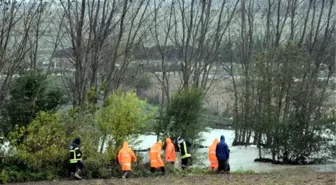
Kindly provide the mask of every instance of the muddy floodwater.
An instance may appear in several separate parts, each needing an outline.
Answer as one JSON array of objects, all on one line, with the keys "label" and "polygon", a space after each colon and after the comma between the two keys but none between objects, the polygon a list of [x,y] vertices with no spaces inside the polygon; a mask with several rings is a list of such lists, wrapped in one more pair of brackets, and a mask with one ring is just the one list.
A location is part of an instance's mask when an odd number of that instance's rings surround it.
[{"label": "muddy floodwater", "polygon": [[[256,172],[269,172],[278,170],[289,169],[305,169],[317,172],[336,172],[336,164],[307,165],[278,165],[267,163],[253,162],[258,156],[258,150],[256,146],[236,146],[232,147],[232,143],[234,138],[234,130],[227,130],[213,129],[208,132],[202,133],[204,141],[201,145],[209,146],[212,142],[215,137],[219,137],[222,135],[224,135],[231,151],[229,163],[232,171],[241,169],[244,170],[252,170]],[[138,149],[145,149],[150,147],[156,140],[156,135],[145,135],[138,138],[142,141],[133,148]],[[199,155],[200,160],[196,165],[204,166],[208,166],[209,162],[207,158],[207,148],[197,149],[196,155]],[[142,153],[147,161],[148,159],[146,153]],[[268,155],[263,153],[263,157],[271,157]]]}]

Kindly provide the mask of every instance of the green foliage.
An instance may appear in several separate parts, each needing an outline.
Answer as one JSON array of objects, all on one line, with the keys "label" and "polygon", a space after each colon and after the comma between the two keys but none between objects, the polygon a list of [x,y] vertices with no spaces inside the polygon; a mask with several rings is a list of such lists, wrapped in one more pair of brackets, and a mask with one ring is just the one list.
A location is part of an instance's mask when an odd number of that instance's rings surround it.
[{"label": "green foliage", "polygon": [[[66,136],[64,125],[60,122],[59,115],[55,113],[40,112],[40,113],[31,123],[27,128],[22,127],[18,127],[12,132],[9,135],[10,141],[11,139],[12,146],[16,146],[15,151],[16,156],[28,166],[34,170],[44,169],[50,166],[58,168],[62,168],[67,157],[67,141],[69,140]],[[24,137],[23,141],[18,143],[17,141],[22,139]]]},{"label": "green foliage", "polygon": [[103,141],[102,146],[104,145],[108,135],[112,137],[112,139],[109,145],[109,154],[111,151],[113,159],[115,157],[119,149],[122,145],[123,141],[130,139],[131,135],[133,139],[134,136],[141,133],[146,126],[147,121],[151,119],[154,115],[153,109],[145,110],[146,102],[139,99],[134,92],[124,92],[118,91],[113,93],[108,97],[103,106],[97,113],[97,120],[100,132],[103,134]]},{"label": "green foliage", "polygon": [[[17,125],[13,131],[8,134],[8,138],[11,142],[12,149],[6,157],[1,161],[0,170],[0,179],[2,183],[11,182],[18,182],[44,180],[67,177],[68,157],[68,146],[74,137],[78,136],[82,139],[81,146],[85,167],[81,175],[86,178],[106,178],[121,177],[121,171],[120,166],[116,161],[116,154],[119,150],[122,141],[127,140],[133,141],[135,136],[141,133],[156,112],[155,107],[150,106],[144,101],[138,99],[134,92],[127,93],[121,92],[115,92],[107,99],[102,108],[100,108],[96,113],[97,107],[89,102],[81,106],[68,110],[64,110],[53,113],[51,112],[40,112],[27,127]],[[185,129],[183,133],[177,129],[173,131],[178,134],[187,133],[187,130],[194,129],[194,134],[203,131],[200,125],[193,127],[195,123],[199,124],[201,113],[201,102],[203,95],[200,91],[194,90],[190,90],[177,95],[169,111],[172,122],[179,121],[184,124],[178,125]],[[149,172],[149,164],[143,164],[141,160],[141,156],[137,156],[139,161],[133,165],[133,177],[150,177],[154,175]],[[167,173],[175,175],[197,174],[210,173],[205,169],[195,168],[189,169],[183,172],[173,168],[167,168]],[[104,154],[97,151],[101,144],[100,140],[102,136],[107,136],[109,148]],[[172,108],[179,108],[182,114],[180,115]],[[197,136],[187,135],[188,138],[197,138]],[[184,103],[184,106],[177,106]],[[184,116],[189,119],[183,119]]]},{"label": "green foliage", "polygon": [[9,180],[9,177],[7,172],[5,172],[7,171],[3,169],[0,174],[0,183],[6,184]]},{"label": "green foliage", "polygon": [[13,129],[15,125],[26,126],[34,119],[38,112],[43,111],[49,111],[53,110],[61,104],[65,103],[65,99],[63,97],[63,93],[61,89],[56,87],[49,87],[48,84],[49,83],[47,77],[43,74],[35,72],[29,72],[16,79],[10,88],[10,98],[5,104],[5,109],[2,113],[4,125],[1,125],[4,133],[7,134]]},{"label": "green foliage", "polygon": [[11,182],[18,182],[35,181],[48,180],[56,179],[55,172],[49,170],[37,172],[35,172],[27,170],[23,170],[15,168],[5,168],[7,169],[3,169],[0,175],[0,183],[5,184]]},{"label": "green foliage", "polygon": [[163,118],[166,123],[165,134],[175,138],[182,136],[192,141],[199,139],[199,133],[205,130],[205,126],[201,120],[201,116],[203,111],[202,106],[204,95],[202,91],[198,89],[187,89],[177,94],[172,98],[171,103],[166,113],[166,116]]},{"label": "green foliage", "polygon": [[[8,137],[11,142],[12,149],[3,161],[5,165],[0,165],[0,169],[4,170],[2,176],[3,179],[9,182],[19,182],[37,180],[46,180],[53,179],[57,177],[64,177],[68,175],[67,170],[69,161],[68,160],[68,147],[72,140],[76,136],[80,136],[82,141],[81,149],[84,154],[84,160],[95,160],[102,161],[99,165],[99,169],[91,168],[95,170],[99,170],[98,177],[104,177],[104,171],[107,163],[104,155],[98,155],[97,148],[94,137],[91,136],[95,134],[94,130],[88,132],[92,125],[89,124],[88,118],[90,114],[80,109],[72,109],[68,111],[61,111],[53,113],[40,112],[36,118],[26,127],[22,127],[16,126],[14,130],[8,134]],[[79,124],[70,124],[74,121],[78,121],[79,120],[84,121]],[[7,174],[10,178],[6,180],[6,176]],[[83,116],[80,120],[78,116]],[[91,174],[87,173],[87,178]]]},{"label": "green foliage", "polygon": [[121,173],[119,165],[107,166],[108,162],[104,159],[104,155],[102,154],[97,154],[96,157],[91,157],[85,160],[85,168],[82,174],[84,177],[89,178],[103,178],[120,177],[121,175]]}]

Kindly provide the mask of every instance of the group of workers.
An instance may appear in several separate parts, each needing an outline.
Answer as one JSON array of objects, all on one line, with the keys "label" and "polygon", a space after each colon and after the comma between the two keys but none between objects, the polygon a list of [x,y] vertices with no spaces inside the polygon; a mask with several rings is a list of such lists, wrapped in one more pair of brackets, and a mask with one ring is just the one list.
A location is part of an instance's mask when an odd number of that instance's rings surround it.
[{"label": "group of workers", "polygon": [[[175,164],[176,160],[176,150],[180,154],[179,158],[181,159],[181,166],[182,170],[186,169],[192,156],[190,152],[191,143],[184,139],[180,137],[177,138],[177,150],[176,149],[174,144],[169,136],[165,141],[165,163],[161,157],[161,153],[163,145],[162,141],[156,142],[149,150],[150,172],[154,173],[156,170],[160,170],[162,174],[165,174],[165,164]],[[230,151],[225,141],[225,137],[223,135],[220,137],[220,141],[216,138],[213,142],[209,147],[208,153],[208,157],[210,162],[210,170],[217,170],[217,172],[223,171],[228,173],[230,169],[228,161],[229,159]],[[118,154],[118,161],[121,166],[122,174],[122,178],[128,178],[132,169],[131,165],[137,161],[136,156],[134,152],[129,146],[126,140]],[[82,154],[79,148],[80,142],[80,138],[76,138],[70,146],[70,165],[69,169],[71,173],[71,176],[77,179],[83,179],[79,176],[79,172],[84,168],[82,161]]]}]

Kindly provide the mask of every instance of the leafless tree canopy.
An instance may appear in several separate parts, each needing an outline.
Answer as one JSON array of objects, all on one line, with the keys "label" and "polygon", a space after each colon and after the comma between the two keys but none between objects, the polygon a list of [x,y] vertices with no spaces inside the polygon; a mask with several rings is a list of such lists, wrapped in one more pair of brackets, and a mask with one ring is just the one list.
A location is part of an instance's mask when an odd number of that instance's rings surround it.
[{"label": "leafless tree canopy", "polygon": [[[193,87],[202,88],[206,94],[212,87],[214,76],[229,75],[232,83],[232,95],[234,99],[233,112],[238,116],[239,100],[243,97],[245,102],[252,100],[253,88],[254,58],[258,52],[266,52],[268,65],[274,65],[276,56],[272,51],[276,51],[285,43],[291,41],[313,57],[314,70],[316,74],[323,68],[328,69],[328,77],[332,76],[334,69],[334,53],[335,19],[334,0],[239,0],[233,1],[221,0],[56,0],[47,2],[42,0],[24,1],[11,1],[1,0],[0,5],[1,14],[0,53],[1,89],[0,103],[6,98],[9,86],[13,78],[26,70],[42,70],[59,75],[66,86],[73,105],[82,105],[88,93],[93,92],[96,98],[104,99],[110,92],[123,86],[128,81],[141,83],[137,77],[145,74],[153,76],[161,88],[161,103],[168,103],[173,89],[179,90]],[[249,111],[251,105],[246,103],[243,107],[248,114],[238,119],[249,120],[253,113]],[[171,84],[172,71],[178,79],[177,88],[172,88],[177,84]]]},{"label": "leafless tree canopy", "polygon": [[0,68],[1,78],[0,101],[0,106],[2,106],[3,102],[7,95],[9,86],[14,76],[16,76],[21,72],[28,69],[36,69],[38,58],[39,43],[43,34],[45,33],[48,26],[48,16],[49,11],[44,2],[40,0],[26,1],[18,1],[0,0],[0,9],[1,13],[0,18],[1,25],[0,38]]}]

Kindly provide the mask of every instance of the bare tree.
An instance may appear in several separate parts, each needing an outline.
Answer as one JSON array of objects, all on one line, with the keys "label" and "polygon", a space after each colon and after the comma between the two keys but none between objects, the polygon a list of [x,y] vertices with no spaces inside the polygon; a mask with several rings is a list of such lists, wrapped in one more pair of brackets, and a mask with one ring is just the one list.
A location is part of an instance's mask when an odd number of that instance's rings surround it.
[{"label": "bare tree", "polygon": [[226,1],[200,1],[192,0],[189,2],[181,1],[173,1],[174,5],[173,10],[174,22],[170,37],[170,41],[179,51],[182,75],[182,88],[196,87],[204,89],[206,93],[212,84],[212,80],[209,81],[209,74],[212,72],[216,73],[216,70],[213,69],[217,67],[219,56],[219,49],[224,40],[224,37],[235,14],[239,1],[232,4]]},{"label": "bare tree", "polygon": [[1,15],[1,22],[2,22],[0,34],[0,73],[2,74],[1,78],[0,103],[1,108],[5,99],[7,95],[9,87],[13,78],[13,75],[17,75],[18,72],[24,70],[25,63],[25,59],[27,55],[32,49],[37,47],[38,40],[40,39],[42,34],[38,33],[34,41],[30,42],[33,30],[40,28],[40,21],[39,17],[41,17],[43,6],[42,2],[37,0],[28,2],[22,1],[0,1]]},{"label": "bare tree", "polygon": [[[240,118],[234,116],[236,129],[236,142],[248,144],[252,129],[255,133],[255,139],[259,147],[259,154],[261,158],[261,145],[270,147],[273,160],[279,160],[299,162],[303,156],[308,156],[313,152],[311,148],[314,144],[298,149],[301,151],[296,153],[289,148],[296,144],[286,138],[299,136],[305,137],[323,126],[314,124],[323,120],[326,115],[320,111],[328,108],[327,99],[330,89],[329,80],[334,71],[334,52],[329,52],[335,47],[333,35],[335,34],[335,23],[332,19],[333,15],[332,10],[334,6],[334,1],[315,0],[309,1],[275,1],[269,0],[266,6],[265,16],[253,13],[254,1],[241,2],[241,33],[237,40],[237,46],[233,48],[239,53],[236,65],[243,68],[233,75],[232,65],[227,65],[225,69],[232,76],[234,87],[238,84],[244,85],[234,89],[234,93],[237,98],[234,114],[239,114]],[[259,23],[252,20],[264,22],[266,30],[259,35],[254,25]],[[313,143],[324,142],[322,139],[309,142]],[[243,75],[243,80],[239,80],[238,75]],[[304,10],[307,14],[299,14]],[[266,140],[261,137],[266,135]]]},{"label": "bare tree", "polygon": [[[74,96],[73,105],[81,105],[84,101],[86,94],[91,87],[94,92],[98,92],[100,85],[104,85],[104,97],[106,97],[110,91],[118,88],[124,72],[131,61],[131,52],[134,45],[144,36],[145,32],[142,26],[148,17],[147,9],[149,5],[149,0],[132,2],[127,0],[115,0],[111,1],[107,0],[101,1],[97,0],[89,1],[60,1],[66,16],[67,24],[64,25],[73,50],[73,54],[69,61],[73,63],[75,70],[74,83],[71,79],[69,80],[72,93]],[[115,67],[120,65],[120,68]]]}]

